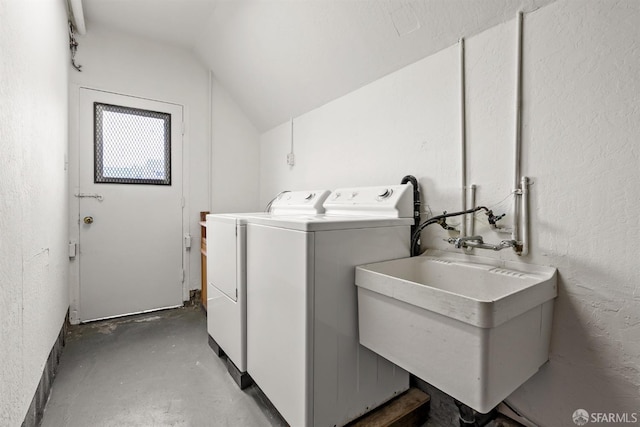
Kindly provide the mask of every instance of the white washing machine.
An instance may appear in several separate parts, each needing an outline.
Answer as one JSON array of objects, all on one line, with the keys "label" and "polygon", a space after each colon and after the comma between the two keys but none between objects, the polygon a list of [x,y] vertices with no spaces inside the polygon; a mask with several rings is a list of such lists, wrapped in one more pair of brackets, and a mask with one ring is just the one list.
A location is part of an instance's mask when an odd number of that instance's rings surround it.
[{"label": "white washing machine", "polygon": [[326,427],[341,426],[385,402],[409,388],[409,373],[359,344],[355,271],[357,265],[409,256],[410,230],[413,220],[413,190],[410,184],[392,186],[342,189],[334,191],[325,202],[326,214],[313,216],[284,216],[253,219],[247,226],[247,310],[248,371],[253,379],[289,424],[296,427],[307,426]]},{"label": "white washing machine", "polygon": [[272,203],[269,212],[226,214],[211,214],[206,216],[207,226],[207,327],[210,345],[219,356],[226,354],[229,372],[242,389],[252,382],[247,375],[246,316],[246,224],[254,217],[268,217],[280,215],[310,215],[324,212],[323,203],[330,193],[328,190],[282,192]]}]

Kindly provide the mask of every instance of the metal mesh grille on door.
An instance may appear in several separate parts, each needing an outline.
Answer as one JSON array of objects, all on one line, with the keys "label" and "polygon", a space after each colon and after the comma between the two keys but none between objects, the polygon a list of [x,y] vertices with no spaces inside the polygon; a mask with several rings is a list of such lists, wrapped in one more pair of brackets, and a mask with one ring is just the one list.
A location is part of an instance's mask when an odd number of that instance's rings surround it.
[{"label": "metal mesh grille on door", "polygon": [[94,103],[94,135],[95,183],[142,184],[171,185],[171,114],[120,106],[98,103]]}]

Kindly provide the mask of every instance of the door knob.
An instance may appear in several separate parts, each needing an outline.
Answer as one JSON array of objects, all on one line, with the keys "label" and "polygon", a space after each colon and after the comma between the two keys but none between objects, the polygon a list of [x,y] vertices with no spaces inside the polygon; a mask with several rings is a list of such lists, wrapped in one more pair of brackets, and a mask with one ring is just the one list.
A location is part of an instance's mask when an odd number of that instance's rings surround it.
[{"label": "door knob", "polygon": [[85,224],[92,224],[94,220],[93,221],[93,217],[89,216],[85,216],[83,220]]}]

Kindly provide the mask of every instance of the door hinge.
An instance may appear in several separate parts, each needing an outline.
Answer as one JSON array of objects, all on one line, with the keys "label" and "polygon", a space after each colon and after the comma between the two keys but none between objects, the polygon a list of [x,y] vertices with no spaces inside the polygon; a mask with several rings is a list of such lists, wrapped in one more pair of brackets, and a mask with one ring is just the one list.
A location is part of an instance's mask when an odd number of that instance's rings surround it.
[{"label": "door hinge", "polygon": [[191,247],[192,238],[190,234],[188,233],[187,232],[184,236],[184,248],[186,249],[190,249]]},{"label": "door hinge", "polygon": [[184,283],[185,277],[185,273],[184,269],[181,269],[180,271],[180,275],[179,280],[180,278],[180,283]]},{"label": "door hinge", "polygon": [[72,259],[76,257],[77,253],[77,243],[74,241],[69,241],[68,248],[68,255],[70,259]]},{"label": "door hinge", "polygon": [[184,137],[186,130],[186,126],[184,120],[181,124],[181,133]]},{"label": "door hinge", "polygon": [[181,207],[184,208],[186,203],[185,198],[183,197],[181,197]]}]

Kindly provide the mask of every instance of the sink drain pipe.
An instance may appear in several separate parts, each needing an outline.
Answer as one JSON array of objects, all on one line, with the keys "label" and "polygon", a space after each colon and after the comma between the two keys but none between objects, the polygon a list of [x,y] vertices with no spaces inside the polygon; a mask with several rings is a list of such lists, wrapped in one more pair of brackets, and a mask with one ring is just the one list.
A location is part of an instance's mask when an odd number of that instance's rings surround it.
[{"label": "sink drain pipe", "polygon": [[421,206],[421,201],[418,180],[412,175],[406,175],[401,179],[401,184],[411,183],[413,187],[413,204],[414,206],[413,211],[414,225],[411,226],[411,236],[415,236],[414,235],[420,224]]}]

